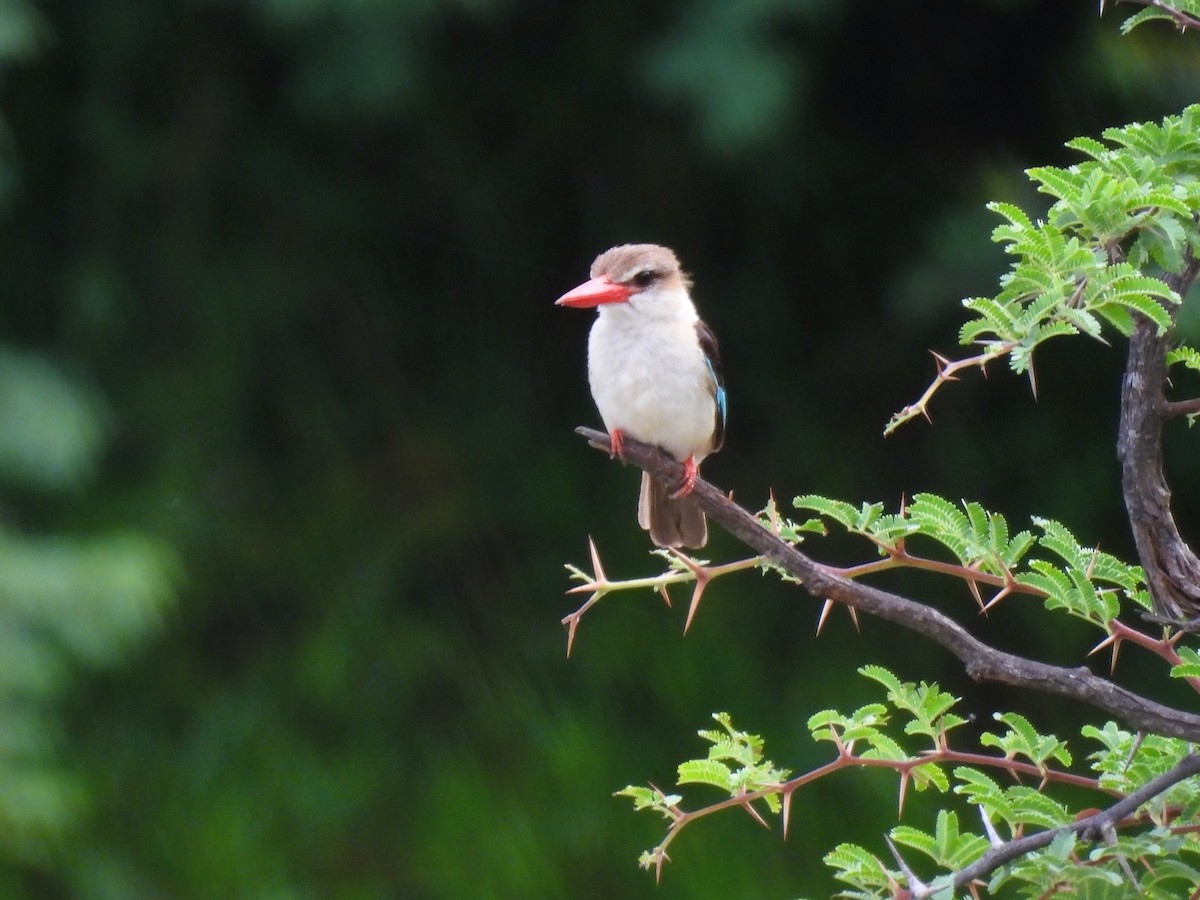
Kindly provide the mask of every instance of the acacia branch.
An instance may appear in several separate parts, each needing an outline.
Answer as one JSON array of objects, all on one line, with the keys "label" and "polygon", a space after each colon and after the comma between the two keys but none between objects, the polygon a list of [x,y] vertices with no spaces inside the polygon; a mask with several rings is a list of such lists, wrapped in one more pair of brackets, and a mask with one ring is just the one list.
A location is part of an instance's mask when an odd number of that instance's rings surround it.
[{"label": "acacia branch", "polygon": [[972,357],[956,360],[951,360],[937,353],[932,353],[937,370],[935,378],[917,400],[895,414],[885,427],[884,436],[892,434],[903,424],[920,415],[932,421],[927,407],[934,395],[947,382],[958,380],[957,373],[964,368],[977,367],[986,376],[989,363],[1006,355],[1020,345],[1017,341],[990,342],[985,351]]},{"label": "acacia branch", "polygon": [[[1047,846],[1061,833],[1072,830],[1081,840],[1094,841],[1103,840],[1116,824],[1134,814],[1139,807],[1181,781],[1200,773],[1200,755],[1188,754],[1176,766],[1117,801],[1107,809],[1060,827],[998,844],[973,863],[951,875],[954,888],[964,887],[975,880],[986,876],[1001,866],[1025,854]],[[914,896],[919,898],[934,895],[944,888],[939,878],[938,887],[924,892],[914,892]]]},{"label": "acacia branch", "polygon": [[[792,797],[797,790],[846,768],[875,768],[894,771],[901,777],[900,806],[903,811],[906,784],[914,771],[924,766],[957,763],[1005,770],[1019,780],[1021,774],[1039,777],[1043,786],[1050,782],[1070,784],[1090,790],[1114,791],[1101,787],[1097,779],[1047,768],[1008,757],[998,757],[953,750],[946,746],[903,760],[858,756],[835,732],[836,758],[814,769],[784,781],[741,792],[707,806],[685,811],[677,805],[664,805],[659,809],[670,814],[671,823],[664,838],[644,859],[643,868],[654,867],[660,879],[663,863],[668,860],[667,849],[685,827],[700,819],[737,806],[742,807],[761,824],[766,825],[753,806],[756,801],[782,795],[783,831],[787,837]],[[979,872],[973,865],[970,876],[960,886],[979,876]],[[651,783],[651,788],[665,801],[666,793]],[[1125,808],[1131,794],[1121,798],[1120,809]],[[1093,821],[1097,815],[1081,821],[1080,827]]]},{"label": "acacia branch", "polygon": [[[918,633],[939,644],[961,660],[968,675],[977,681],[1004,683],[1088,703],[1118,718],[1131,729],[1200,742],[1200,716],[1151,701],[1096,675],[1085,667],[1067,668],[1042,663],[999,650],[978,640],[953,620],[938,611],[913,600],[839,576],[779,538],[750,513],[702,478],[698,478],[693,492],[704,512],[725,530],[799,582],[815,599],[828,599],[868,613]],[[671,488],[682,483],[683,467],[662,450],[626,437],[622,447],[624,460],[663,479]],[[609,435],[587,427],[575,430],[599,450],[610,452]]]}]

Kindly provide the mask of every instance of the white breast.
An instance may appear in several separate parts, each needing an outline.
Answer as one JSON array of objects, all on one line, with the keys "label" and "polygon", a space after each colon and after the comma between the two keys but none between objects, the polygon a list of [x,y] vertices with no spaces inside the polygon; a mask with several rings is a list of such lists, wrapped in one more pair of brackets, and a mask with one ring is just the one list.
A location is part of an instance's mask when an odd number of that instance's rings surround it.
[{"label": "white breast", "polygon": [[590,333],[588,361],[590,389],[607,430],[619,429],[632,438],[662,447],[680,462],[692,454],[699,462],[711,449],[716,412],[708,370],[695,331],[695,317],[656,317],[643,315],[626,303],[602,308]]}]

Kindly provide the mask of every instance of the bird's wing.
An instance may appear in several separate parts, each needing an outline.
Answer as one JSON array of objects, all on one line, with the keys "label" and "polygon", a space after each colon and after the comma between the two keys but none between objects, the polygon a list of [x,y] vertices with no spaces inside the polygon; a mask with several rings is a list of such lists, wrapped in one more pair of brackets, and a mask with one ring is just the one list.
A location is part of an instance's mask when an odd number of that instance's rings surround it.
[{"label": "bird's wing", "polygon": [[715,424],[711,452],[717,451],[723,444],[727,412],[726,393],[721,369],[717,339],[708,325],[701,320],[697,320],[695,327],[700,346],[705,358],[711,381],[711,387],[716,407]]}]

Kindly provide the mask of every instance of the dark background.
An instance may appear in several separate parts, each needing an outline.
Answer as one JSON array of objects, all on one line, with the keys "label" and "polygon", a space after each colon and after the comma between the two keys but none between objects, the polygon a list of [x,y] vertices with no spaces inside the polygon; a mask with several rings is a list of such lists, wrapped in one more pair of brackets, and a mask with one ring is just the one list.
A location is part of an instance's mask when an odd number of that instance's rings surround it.
[{"label": "dark background", "polygon": [[[47,657],[22,669],[29,685],[54,664],[55,684],[5,702],[41,709],[26,746],[0,757],[0,778],[24,792],[0,807],[0,894],[16,897],[817,897],[837,890],[820,857],[842,839],[880,851],[895,814],[896,779],[881,772],[843,773],[796,794],[787,842],[736,811],[693,826],[673,846],[661,886],[634,864],[662,825],[610,793],[632,782],[672,786],[675,764],[705,749],[695,734],[718,709],[766,737],[769,756],[798,773],[832,756],[807,738],[806,718],[830,705],[849,710],[881,695],[855,668],[875,661],[911,681],[939,679],[986,728],[994,710],[1016,708],[1064,738],[1093,712],[972,684],[931,644],[866,619],[859,635],[842,612],[816,637],[817,602],[754,572],[714,584],[688,637],[681,637],[685,591],[670,611],[650,592],[612,596],[585,619],[569,662],[560,618],[573,607],[564,562],[585,563],[592,534],[613,578],[652,574],[660,564],[634,521],[637,476],[588,449],[572,428],[598,422],[585,383],[585,343],[592,316],[552,306],[608,245],[645,240],[673,246],[695,278],[698,307],[720,337],[731,401],[727,446],[704,474],[751,508],[806,492],[889,504],[923,489],[1005,511],[1015,532],[1035,514],[1064,521],[1085,544],[1128,555],[1113,442],[1124,345],[1056,340],[1038,356],[1038,398],[1002,365],[943,390],[924,421],[882,438],[889,415],[917,397],[934,374],[929,349],[956,354],[961,297],[993,293],[1006,263],[983,203],[995,198],[1045,210],[1021,170],[1073,160],[1063,141],[1133,120],[1159,119],[1196,99],[1200,43],[1159,24],[1119,37],[1123,7],[1097,18],[1095,2],[829,3],[799,0],[342,2],[13,2],[0,28],[6,139],[0,308],[9,389],[51,385],[41,414],[0,418],[22,452],[6,458],[0,613],[37,618],[14,584],[73,601],[43,624]],[[946,610],[1005,647],[1075,665],[1099,636],[1015,600],[981,623],[960,583],[904,577],[884,582]],[[1196,476],[1171,470],[1182,525],[1195,533]],[[834,539],[811,546],[822,560],[863,561],[870,549]],[[1160,669],[1128,657],[1118,674],[1134,684],[1157,684]],[[4,568],[31,546],[46,552],[23,583]],[[904,822],[931,829],[928,803],[911,795]],[[743,551],[718,532],[705,553],[724,561]],[[1172,435],[1176,464],[1195,440],[1180,424]],[[106,642],[122,610],[133,610],[125,634]],[[717,799],[695,789],[687,806]]]}]

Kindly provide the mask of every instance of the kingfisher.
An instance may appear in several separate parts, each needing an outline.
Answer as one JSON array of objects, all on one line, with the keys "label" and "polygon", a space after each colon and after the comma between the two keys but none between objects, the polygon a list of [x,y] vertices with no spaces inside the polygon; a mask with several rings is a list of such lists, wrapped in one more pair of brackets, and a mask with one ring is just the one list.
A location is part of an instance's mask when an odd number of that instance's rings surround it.
[{"label": "kingfisher", "polygon": [[588,377],[592,396],[609,435],[612,454],[620,458],[625,436],[660,447],[685,466],[683,483],[671,493],[661,479],[643,472],[638,508],[638,522],[658,547],[703,547],[707,540],[706,519],[693,493],[700,462],[723,445],[727,406],[715,335],[699,317],[690,294],[692,283],[672,250],[655,244],[624,244],[600,253],[591,266],[590,279],[559,297],[556,305],[598,309],[588,340]]}]

